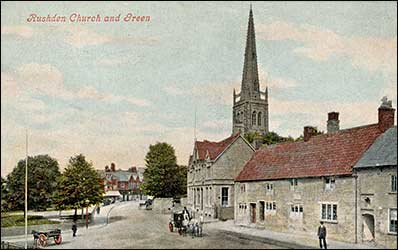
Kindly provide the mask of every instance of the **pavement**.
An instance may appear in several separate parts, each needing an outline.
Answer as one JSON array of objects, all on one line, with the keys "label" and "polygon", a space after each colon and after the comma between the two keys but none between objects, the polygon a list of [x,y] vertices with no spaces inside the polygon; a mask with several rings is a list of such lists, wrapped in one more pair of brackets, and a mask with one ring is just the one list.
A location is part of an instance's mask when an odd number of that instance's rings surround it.
[{"label": "pavement", "polygon": [[[212,228],[216,228],[219,230],[227,232],[232,235],[235,235],[249,240],[253,240],[287,248],[302,249],[319,249],[319,241],[316,234],[310,235],[306,234],[288,233],[276,232],[268,230],[235,225],[233,220],[226,221],[219,221],[210,223],[205,227]],[[331,240],[327,240],[327,245],[328,249],[382,249],[384,248],[373,245],[367,244],[355,244]]]}]

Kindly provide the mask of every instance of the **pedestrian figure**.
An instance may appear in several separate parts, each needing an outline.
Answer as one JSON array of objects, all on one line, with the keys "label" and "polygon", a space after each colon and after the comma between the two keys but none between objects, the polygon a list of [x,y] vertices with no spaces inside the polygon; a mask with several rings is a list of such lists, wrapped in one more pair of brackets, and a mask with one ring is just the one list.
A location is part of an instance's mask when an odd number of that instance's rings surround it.
[{"label": "pedestrian figure", "polygon": [[321,224],[318,229],[318,234],[320,246],[321,250],[322,248],[327,249],[326,236],[326,227],[322,224],[324,224],[321,220],[320,224]]},{"label": "pedestrian figure", "polygon": [[187,215],[189,222],[192,218],[189,212],[186,207],[184,207],[183,212],[184,216]]},{"label": "pedestrian figure", "polygon": [[100,206],[98,206],[97,209],[97,214],[101,213],[100,212]]},{"label": "pedestrian figure", "polygon": [[204,221],[203,212],[200,214],[199,221],[198,232],[198,236],[200,236],[201,238],[202,234]]},{"label": "pedestrian figure", "polygon": [[76,237],[77,227],[77,222],[74,220],[72,224],[73,237]]}]

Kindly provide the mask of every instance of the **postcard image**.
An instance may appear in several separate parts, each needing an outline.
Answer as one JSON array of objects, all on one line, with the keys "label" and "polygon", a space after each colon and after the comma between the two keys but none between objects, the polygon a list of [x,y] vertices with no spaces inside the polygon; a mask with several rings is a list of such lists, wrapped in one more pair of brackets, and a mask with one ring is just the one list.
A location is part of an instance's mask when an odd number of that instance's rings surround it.
[{"label": "postcard image", "polygon": [[1,1],[1,248],[101,249],[136,248],[146,249],[167,248],[242,248],[396,248],[397,239],[397,4],[393,2],[236,2],[90,1],[71,2]]}]

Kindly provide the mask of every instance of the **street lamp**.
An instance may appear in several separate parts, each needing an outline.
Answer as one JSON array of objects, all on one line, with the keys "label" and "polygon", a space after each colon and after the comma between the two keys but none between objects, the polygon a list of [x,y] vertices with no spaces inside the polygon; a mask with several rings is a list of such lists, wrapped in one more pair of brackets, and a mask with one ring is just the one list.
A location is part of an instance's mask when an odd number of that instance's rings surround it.
[{"label": "street lamp", "polygon": [[88,227],[88,206],[90,201],[88,200],[90,199],[86,199],[85,201],[86,205],[86,230]]}]

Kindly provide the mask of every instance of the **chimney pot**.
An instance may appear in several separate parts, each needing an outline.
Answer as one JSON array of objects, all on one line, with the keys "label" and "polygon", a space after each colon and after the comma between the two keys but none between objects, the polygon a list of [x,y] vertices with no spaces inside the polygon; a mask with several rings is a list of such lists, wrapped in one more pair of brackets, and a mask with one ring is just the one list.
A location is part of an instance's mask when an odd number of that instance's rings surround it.
[{"label": "chimney pot", "polygon": [[378,123],[379,129],[383,132],[394,125],[394,118],[395,110],[396,109],[392,108],[392,102],[393,101],[389,100],[386,96],[381,99],[382,103],[378,110]]},{"label": "chimney pot", "polygon": [[316,134],[316,132],[315,134],[316,130],[315,127],[309,126],[305,126],[304,129],[304,140],[305,142],[309,140],[312,136]]},{"label": "chimney pot", "polygon": [[328,114],[327,129],[327,133],[334,133],[338,131],[339,131],[339,113],[337,112],[329,112]]}]

